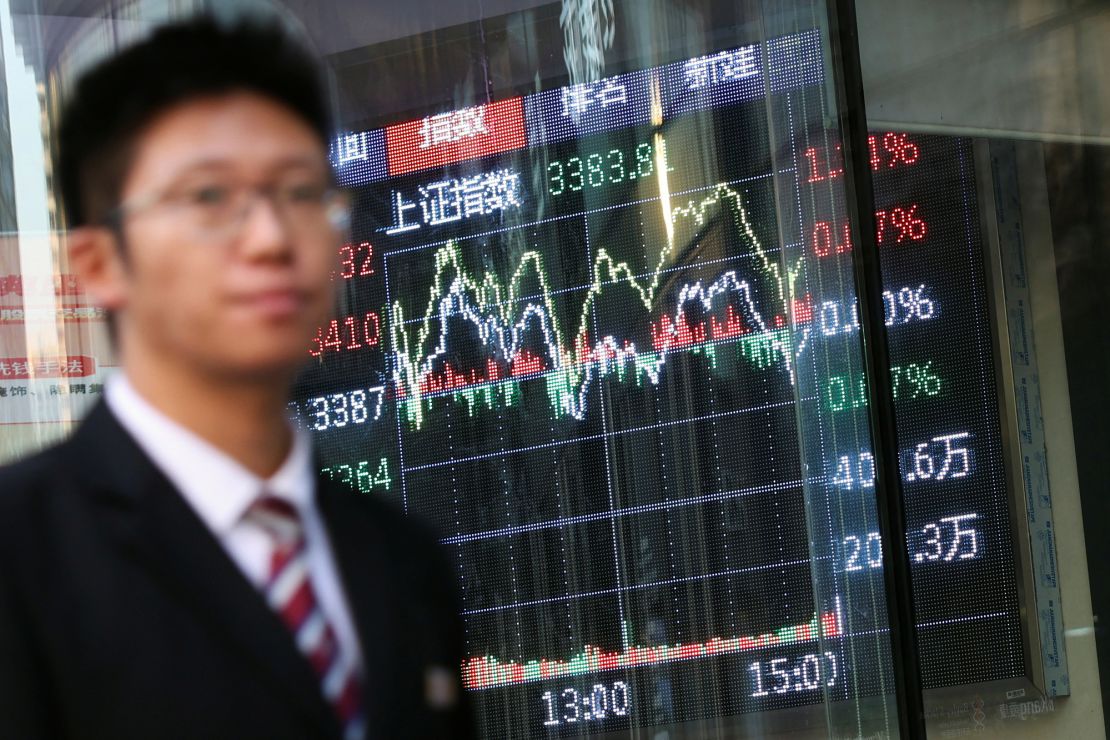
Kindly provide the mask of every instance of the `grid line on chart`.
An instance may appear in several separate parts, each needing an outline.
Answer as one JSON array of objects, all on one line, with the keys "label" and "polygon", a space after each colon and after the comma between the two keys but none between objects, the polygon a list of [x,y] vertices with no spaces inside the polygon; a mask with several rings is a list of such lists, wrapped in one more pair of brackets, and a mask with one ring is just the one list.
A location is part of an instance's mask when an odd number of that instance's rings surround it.
[{"label": "grid line on chart", "polygon": [[[787,401],[769,403],[758,406],[711,414],[700,415],[679,420],[666,421],[644,426],[634,427],[613,431],[575,437],[560,441],[543,443],[488,453],[484,453],[403,468],[403,472],[412,472],[517,454],[615,437],[640,432],[734,416],[750,413],[756,413],[795,405],[796,401],[792,399]],[[819,397],[802,397],[796,402],[809,402],[820,401]]]},{"label": "grid line on chart", "polygon": [[[944,626],[951,624],[971,622],[1012,616],[1011,612],[988,612],[984,613],[917,623],[915,629],[927,629]],[[889,633],[889,627],[881,627],[876,629],[845,631],[844,636],[849,638],[853,637],[872,636],[885,634]]]},{"label": "grid line on chart", "polygon": [[441,539],[441,544],[450,545],[527,533],[565,526],[569,526],[612,518],[616,519],[634,515],[664,510],[677,509],[698,504],[724,501],[768,493],[778,493],[800,488],[806,483],[819,484],[826,482],[828,476],[820,476],[811,479],[763,485],[718,492],[697,496],[621,508],[610,511],[597,512],[527,524],[448,537]]},{"label": "grid line on chart", "polygon": [[[734,575],[808,565],[814,561],[809,558],[731,569],[714,573],[672,578],[653,582],[565,595],[477,609],[461,612],[465,616],[558,603],[597,596],[614,595],[656,587],[662,587],[709,580]],[[833,559],[835,556],[821,556],[815,560]]]}]

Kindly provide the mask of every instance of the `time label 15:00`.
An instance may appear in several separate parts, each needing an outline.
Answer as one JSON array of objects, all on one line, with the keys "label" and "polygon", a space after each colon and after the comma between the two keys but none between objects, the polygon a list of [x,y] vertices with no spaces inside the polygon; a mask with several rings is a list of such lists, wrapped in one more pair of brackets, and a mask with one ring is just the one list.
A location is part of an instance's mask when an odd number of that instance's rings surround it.
[{"label": "time label 15:00", "polygon": [[818,690],[836,685],[839,671],[837,656],[832,651],[819,654],[807,654],[794,659],[784,658],[753,662],[748,667],[752,680],[753,690],[749,696],[759,698],[774,695],[784,695]]},{"label": "time label 15:00", "polygon": [[598,188],[604,185],[635,181],[653,176],[659,164],[665,165],[668,172],[674,169],[667,164],[665,140],[660,139],[658,148],[650,143],[641,143],[631,152],[616,148],[603,153],[592,153],[582,157],[575,156],[565,160],[554,160],[548,166],[548,188],[551,195],[558,196],[568,192],[579,192],[586,188]]}]

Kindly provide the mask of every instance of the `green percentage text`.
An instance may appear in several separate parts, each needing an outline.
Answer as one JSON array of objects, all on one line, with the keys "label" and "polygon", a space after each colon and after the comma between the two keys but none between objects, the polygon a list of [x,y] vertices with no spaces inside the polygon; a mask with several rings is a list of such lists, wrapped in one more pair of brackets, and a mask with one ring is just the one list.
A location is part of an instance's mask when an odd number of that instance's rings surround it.
[{"label": "green percentage text", "polygon": [[[918,399],[939,396],[943,384],[942,379],[932,368],[932,361],[890,367],[893,395],[896,400],[900,398]],[[868,403],[865,380],[862,375],[836,375],[826,380],[824,396],[828,410],[836,412],[866,407]]]}]

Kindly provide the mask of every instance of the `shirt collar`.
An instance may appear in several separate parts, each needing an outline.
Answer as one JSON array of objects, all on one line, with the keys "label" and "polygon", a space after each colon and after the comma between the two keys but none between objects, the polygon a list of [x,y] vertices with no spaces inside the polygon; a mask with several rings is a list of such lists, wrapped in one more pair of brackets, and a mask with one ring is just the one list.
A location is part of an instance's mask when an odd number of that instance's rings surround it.
[{"label": "shirt collar", "polygon": [[310,507],[315,490],[310,440],[303,431],[294,427],[292,448],[279,469],[267,479],[259,477],[228,455],[164,414],[139,395],[122,372],[108,380],[105,394],[107,405],[122,425],[195,510],[210,529],[221,537],[237,525],[256,498],[264,492],[288,501],[302,514]]}]

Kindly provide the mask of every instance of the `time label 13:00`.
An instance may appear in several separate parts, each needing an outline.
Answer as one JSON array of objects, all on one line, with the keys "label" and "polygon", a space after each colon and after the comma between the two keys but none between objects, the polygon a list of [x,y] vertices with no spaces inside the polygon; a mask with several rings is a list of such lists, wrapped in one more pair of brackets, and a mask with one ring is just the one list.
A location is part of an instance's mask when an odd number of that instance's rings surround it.
[{"label": "time label 13:00", "polygon": [[596,683],[588,690],[581,691],[573,687],[566,688],[561,691],[547,691],[541,697],[545,712],[544,726],[553,726],[603,720],[612,717],[623,717],[629,714],[631,697],[629,686],[623,681],[615,681],[610,684]]}]

